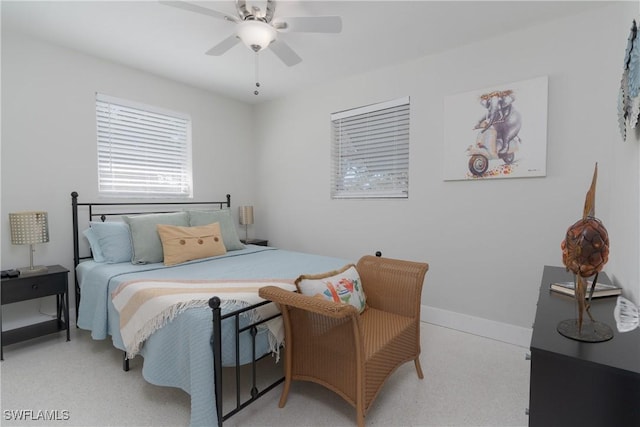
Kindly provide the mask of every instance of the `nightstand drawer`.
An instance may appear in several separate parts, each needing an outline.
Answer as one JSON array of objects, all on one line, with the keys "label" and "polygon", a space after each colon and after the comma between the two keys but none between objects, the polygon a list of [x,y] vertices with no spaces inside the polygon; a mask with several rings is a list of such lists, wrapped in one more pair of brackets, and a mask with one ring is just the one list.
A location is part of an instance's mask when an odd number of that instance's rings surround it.
[{"label": "nightstand drawer", "polygon": [[63,273],[18,278],[10,280],[3,280],[2,285],[2,291],[1,304],[7,304],[52,295],[65,293],[67,290],[67,272]]}]

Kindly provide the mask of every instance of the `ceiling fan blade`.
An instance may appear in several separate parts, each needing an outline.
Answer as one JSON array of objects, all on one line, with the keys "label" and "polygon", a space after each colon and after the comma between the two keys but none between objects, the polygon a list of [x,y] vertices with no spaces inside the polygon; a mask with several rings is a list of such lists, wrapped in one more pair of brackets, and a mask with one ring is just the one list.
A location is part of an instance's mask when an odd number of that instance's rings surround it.
[{"label": "ceiling fan blade", "polygon": [[223,40],[222,41],[207,51],[205,55],[219,56],[225,53],[230,49],[236,45],[240,41],[238,37],[234,34]]},{"label": "ceiling fan blade", "polygon": [[338,16],[319,16],[317,17],[296,17],[280,18],[274,23],[274,27],[279,30],[287,32],[301,32],[324,33],[340,33],[342,29],[342,19]]},{"label": "ceiling fan blade", "polygon": [[197,13],[202,14],[229,21],[234,22],[239,22],[238,18],[234,16],[211,9],[207,8],[183,1],[177,1],[159,0],[159,3],[168,6],[170,6]]},{"label": "ceiling fan blade", "polygon": [[289,66],[293,66],[301,62],[302,60],[289,45],[284,42],[280,40],[276,40],[270,44],[269,47],[273,52],[285,65]]}]

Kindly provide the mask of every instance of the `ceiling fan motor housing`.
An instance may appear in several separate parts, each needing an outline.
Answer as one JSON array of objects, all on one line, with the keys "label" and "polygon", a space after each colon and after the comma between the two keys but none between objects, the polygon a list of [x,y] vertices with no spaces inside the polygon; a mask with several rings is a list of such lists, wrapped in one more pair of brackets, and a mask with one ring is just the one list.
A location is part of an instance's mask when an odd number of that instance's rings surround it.
[{"label": "ceiling fan motor housing", "polygon": [[250,20],[259,20],[266,23],[270,23],[273,17],[274,11],[275,13],[276,4],[275,0],[266,0],[265,12],[261,11],[260,7],[252,6],[250,11],[247,7],[246,0],[236,0],[236,7],[238,14],[243,21]]}]

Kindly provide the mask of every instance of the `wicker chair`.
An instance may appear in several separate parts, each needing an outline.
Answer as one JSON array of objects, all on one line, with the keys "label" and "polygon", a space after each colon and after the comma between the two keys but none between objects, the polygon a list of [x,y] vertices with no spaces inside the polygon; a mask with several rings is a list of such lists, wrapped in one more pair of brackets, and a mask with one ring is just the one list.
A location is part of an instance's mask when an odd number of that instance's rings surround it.
[{"label": "wicker chair", "polygon": [[303,380],[318,383],[335,392],[356,408],[358,426],[364,426],[365,416],[386,380],[401,364],[413,360],[420,380],[423,376],[419,360],[420,348],[420,308],[422,287],[429,264],[369,256],[360,259],[356,267],[367,299],[367,307],[360,315],[355,307],[287,291],[273,286],[263,287],[259,292],[261,297],[278,303],[282,311],[285,328],[285,383],[279,404],[281,408],[285,406],[292,380]]}]

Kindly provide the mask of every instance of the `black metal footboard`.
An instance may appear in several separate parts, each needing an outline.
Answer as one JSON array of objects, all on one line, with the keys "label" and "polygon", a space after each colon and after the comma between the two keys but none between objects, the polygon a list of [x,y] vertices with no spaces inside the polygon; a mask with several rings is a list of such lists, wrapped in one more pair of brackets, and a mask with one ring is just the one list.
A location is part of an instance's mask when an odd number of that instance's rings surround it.
[{"label": "black metal footboard", "polygon": [[[257,385],[257,372],[256,363],[261,359],[256,357],[256,346],[257,326],[282,315],[280,313],[240,328],[240,315],[261,306],[271,303],[269,300],[222,315],[221,310],[221,301],[219,297],[213,297],[208,301],[213,313],[213,328],[211,342],[213,353],[215,402],[219,427],[222,423],[284,381],[284,376],[259,391]],[[234,409],[224,413],[222,395],[222,320],[234,318],[235,342],[235,360],[236,404]],[[243,401],[241,397],[240,384],[241,377],[240,368],[240,334],[248,330],[251,336],[252,354],[251,371],[252,375],[250,397]]]}]

